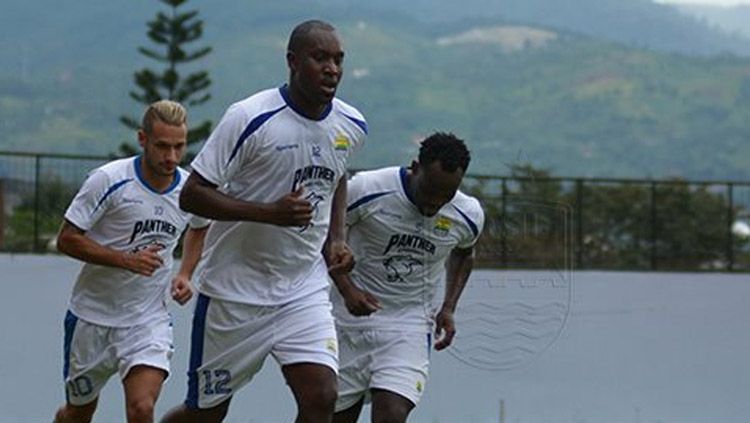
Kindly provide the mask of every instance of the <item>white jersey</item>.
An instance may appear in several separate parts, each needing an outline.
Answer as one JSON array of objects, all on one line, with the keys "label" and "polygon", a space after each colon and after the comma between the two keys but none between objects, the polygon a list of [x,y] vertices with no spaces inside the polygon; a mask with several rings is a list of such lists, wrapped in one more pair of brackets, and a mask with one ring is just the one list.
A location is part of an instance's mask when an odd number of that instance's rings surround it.
[{"label": "white jersey", "polygon": [[87,237],[102,245],[118,251],[135,252],[155,243],[164,247],[159,253],[165,263],[148,278],[124,269],[88,263],[84,264],[77,278],[70,302],[70,311],[82,320],[105,326],[118,327],[135,326],[167,315],[167,293],[171,271],[173,251],[191,215],[179,209],[178,198],[187,175],[185,170],[178,168],[172,185],[163,193],[155,192],[143,178],[140,171],[140,156],[112,161],[92,171],[71,203],[65,214],[65,219],[86,233]]},{"label": "white jersey", "polygon": [[200,278],[200,292],[210,297],[256,305],[278,305],[303,297],[328,285],[327,277],[312,280],[307,277],[325,266],[321,252],[328,230],[333,196],[339,179],[345,175],[347,159],[351,151],[362,143],[366,134],[366,124],[361,114],[354,108],[335,98],[320,120],[313,120],[305,117],[295,109],[288,96],[287,86],[263,91],[230,106],[191,166],[199,174],[231,197],[247,201],[272,202],[303,186],[303,196],[314,206],[314,215],[310,224],[304,227],[285,227],[255,222],[213,221],[205,240],[205,266]]},{"label": "white jersey", "polygon": [[355,256],[356,264],[351,274],[353,283],[377,297],[383,308],[368,316],[356,317],[349,313],[340,294],[335,289],[332,298],[337,325],[343,328],[371,328],[401,330],[430,328],[432,323],[432,303],[438,283],[443,276],[445,260],[454,248],[468,248],[474,245],[483,227],[484,215],[478,200],[459,191],[449,203],[443,206],[435,216],[429,217],[422,215],[407,193],[406,184],[407,168],[390,167],[378,170],[358,173],[349,181],[347,219],[349,245]]}]

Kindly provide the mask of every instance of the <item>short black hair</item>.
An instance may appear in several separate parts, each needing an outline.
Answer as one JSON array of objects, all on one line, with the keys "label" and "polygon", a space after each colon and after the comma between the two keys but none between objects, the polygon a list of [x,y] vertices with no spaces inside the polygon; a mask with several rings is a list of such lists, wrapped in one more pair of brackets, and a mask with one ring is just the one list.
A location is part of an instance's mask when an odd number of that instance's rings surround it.
[{"label": "short black hair", "polygon": [[327,22],[319,20],[309,20],[299,24],[293,29],[288,42],[287,51],[296,53],[305,45],[308,36],[310,32],[317,29],[329,31],[335,31],[335,27]]},{"label": "short black hair", "polygon": [[436,132],[422,141],[418,157],[419,163],[423,165],[428,165],[436,161],[440,161],[442,169],[448,172],[455,172],[457,168],[461,168],[465,172],[468,168],[471,159],[470,154],[463,140],[451,133],[441,132]]}]

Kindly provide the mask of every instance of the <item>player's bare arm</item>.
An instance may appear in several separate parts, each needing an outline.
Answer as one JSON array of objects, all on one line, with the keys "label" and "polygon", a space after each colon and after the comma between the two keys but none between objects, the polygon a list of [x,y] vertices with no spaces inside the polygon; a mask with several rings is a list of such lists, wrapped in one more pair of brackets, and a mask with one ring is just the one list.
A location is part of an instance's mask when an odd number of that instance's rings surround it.
[{"label": "player's bare arm", "polygon": [[180,196],[180,207],[184,210],[197,215],[220,221],[252,221],[272,224],[280,226],[305,226],[311,221],[313,214],[312,205],[302,197],[303,191],[301,187],[269,203],[243,201],[229,196],[219,191],[216,186],[194,171],[187,180]]},{"label": "player's bare arm", "polygon": [[163,265],[163,260],[158,253],[163,247],[154,245],[133,253],[115,250],[104,246],[86,236],[85,232],[66,220],[62,225],[57,238],[57,249],[62,253],[77,259],[94,264],[122,268],[146,276],[151,276],[155,270]]},{"label": "player's bare arm", "polygon": [[339,181],[333,198],[328,238],[327,237],[324,253],[328,267],[329,274],[345,274],[351,271],[354,266],[354,258],[352,253],[346,242],[346,205],[347,181],[346,176],[342,176]]},{"label": "player's bare arm", "polygon": [[193,295],[193,289],[191,284],[191,280],[195,269],[200,259],[208,226],[198,228],[193,228],[189,227],[185,233],[183,244],[182,256],[182,260],[177,274],[172,281],[170,290],[172,297],[178,304],[183,305],[189,301]]},{"label": "player's bare arm", "polygon": [[354,316],[367,316],[380,309],[381,306],[377,298],[372,294],[357,287],[351,280],[349,274],[336,274],[331,276],[338,290],[344,299],[347,310]]},{"label": "player's bare arm", "polygon": [[435,339],[436,337],[435,349],[440,350],[444,349],[450,345],[456,333],[455,322],[453,317],[456,307],[473,267],[474,257],[474,250],[472,246],[471,248],[461,249],[457,248],[452,250],[446,262],[446,287],[444,299],[441,308],[435,318]]}]

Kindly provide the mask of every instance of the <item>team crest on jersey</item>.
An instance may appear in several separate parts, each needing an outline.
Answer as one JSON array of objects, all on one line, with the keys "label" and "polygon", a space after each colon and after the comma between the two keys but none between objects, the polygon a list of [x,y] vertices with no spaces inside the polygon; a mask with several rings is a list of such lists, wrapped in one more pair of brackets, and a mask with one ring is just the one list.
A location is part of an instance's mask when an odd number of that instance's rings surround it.
[{"label": "team crest on jersey", "polygon": [[436,234],[441,235],[447,235],[449,232],[452,225],[452,221],[448,218],[444,216],[439,216],[436,221],[433,229]]},{"label": "team crest on jersey", "polygon": [[351,144],[350,140],[343,134],[338,134],[334,140],[334,146],[335,150],[340,151],[347,151],[349,148]]},{"label": "team crest on jersey", "polygon": [[423,262],[420,260],[408,254],[398,254],[388,257],[382,262],[386,270],[386,277],[389,282],[405,282],[405,279],[417,271],[417,268],[423,266]]}]

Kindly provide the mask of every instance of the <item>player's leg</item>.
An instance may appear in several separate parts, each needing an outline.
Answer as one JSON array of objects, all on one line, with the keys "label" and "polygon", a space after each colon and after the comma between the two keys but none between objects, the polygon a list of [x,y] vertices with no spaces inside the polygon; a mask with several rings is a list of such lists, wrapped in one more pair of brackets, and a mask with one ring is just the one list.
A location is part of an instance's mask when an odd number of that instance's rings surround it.
[{"label": "player's leg", "polygon": [[401,423],[405,422],[410,412],[416,405],[406,398],[396,393],[381,389],[372,389],[372,402],[371,419],[372,423]]},{"label": "player's leg", "polygon": [[429,351],[431,344],[429,335],[422,332],[398,331],[374,331],[372,372],[371,383],[372,415],[371,419],[373,423],[398,423],[405,422],[409,414],[420,400],[427,380],[429,364]]},{"label": "player's leg", "polygon": [[168,374],[163,369],[142,365],[137,365],[132,367],[125,378],[122,382],[124,387],[127,419],[128,423],[150,423],[154,421],[154,407],[160,393],[163,382]]},{"label": "player's leg", "polygon": [[173,408],[159,421],[162,423],[207,423],[221,422],[227,415],[231,399],[231,397],[219,404],[213,407],[202,409],[190,408],[183,404]]},{"label": "player's leg", "polygon": [[160,420],[165,423],[210,423],[223,421],[228,412],[232,397],[241,387],[248,383],[261,368],[266,357],[270,351],[273,335],[268,308],[212,299],[201,294],[197,299],[192,328],[190,360],[188,372],[188,391],[186,401],[171,410]]},{"label": "player's leg", "polygon": [[67,403],[58,409],[56,413],[54,423],[87,423],[91,422],[98,403],[98,398],[96,398],[91,402],[81,406],[77,406]]},{"label": "player's leg", "polygon": [[337,337],[327,290],[323,289],[317,292],[283,306],[274,317],[276,330],[276,340],[271,352],[282,367],[282,372],[296,400],[298,409],[297,422],[330,422],[333,414],[337,393],[338,349]]},{"label": "player's leg", "polygon": [[333,423],[355,423],[358,419],[365,401],[365,396],[369,389],[371,356],[370,356],[373,346],[370,342],[369,331],[365,331],[353,329],[347,329],[339,327],[337,331],[339,346],[339,357],[338,396],[335,407]]},{"label": "player's leg", "polygon": [[171,320],[166,316],[134,326],[114,329],[111,341],[113,350],[117,351],[118,365],[125,395],[125,406],[128,423],[150,423],[154,421],[154,408],[160,393],[162,385],[170,372],[170,360],[173,353],[173,338]]},{"label": "player's leg", "polygon": [[112,329],[88,323],[80,320],[69,311],[65,316],[64,329],[64,370],[66,403],[58,409],[55,415],[55,423],[87,423],[91,421],[98,405],[98,395],[108,380],[116,371],[116,359],[109,351],[108,339]]},{"label": "player's leg", "polygon": [[332,423],[356,423],[358,419],[362,409],[364,402],[364,395],[355,404],[345,409],[335,412],[333,418]]},{"label": "player's leg", "polygon": [[336,374],[329,366],[312,363],[297,363],[283,366],[282,371],[289,386],[297,402],[298,413],[295,423],[329,423],[333,414],[336,397]]}]

